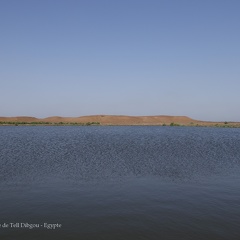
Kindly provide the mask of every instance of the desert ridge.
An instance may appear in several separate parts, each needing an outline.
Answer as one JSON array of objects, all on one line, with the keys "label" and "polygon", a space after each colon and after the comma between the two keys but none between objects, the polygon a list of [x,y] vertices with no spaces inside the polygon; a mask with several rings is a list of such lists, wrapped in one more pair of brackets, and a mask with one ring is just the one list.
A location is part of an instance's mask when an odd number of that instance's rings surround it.
[{"label": "desert ridge", "polygon": [[50,123],[60,123],[58,122],[67,123],[80,123],[93,122],[97,122],[102,125],[158,125],[174,123],[185,124],[197,121],[185,116],[136,116],[114,115],[90,115],[92,116],[70,117],[64,117],[56,116],[44,118],[38,118],[25,116],[9,117],[0,117],[0,122],[20,122],[31,123],[35,122]]},{"label": "desert ridge", "polygon": [[55,116],[44,118],[38,118],[26,116],[6,117],[0,117],[0,124],[9,124],[13,123],[24,124],[84,124],[91,123],[91,125],[156,125],[189,126],[231,126],[240,127],[240,122],[220,122],[202,121],[196,120],[186,116],[168,116],[164,115],[150,116],[138,116],[116,115],[89,115],[91,116],[69,117],[65,117]]}]

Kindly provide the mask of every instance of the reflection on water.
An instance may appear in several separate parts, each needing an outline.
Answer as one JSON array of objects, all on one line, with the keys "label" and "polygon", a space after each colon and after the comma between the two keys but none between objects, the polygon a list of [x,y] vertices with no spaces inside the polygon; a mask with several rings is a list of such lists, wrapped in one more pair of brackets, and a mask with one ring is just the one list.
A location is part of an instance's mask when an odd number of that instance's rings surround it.
[{"label": "reflection on water", "polygon": [[59,223],[63,226],[54,230],[41,227],[30,229],[26,227],[16,228],[0,228],[0,239],[145,239],[240,239],[239,225],[240,219],[240,129],[173,127],[0,127],[0,134],[0,224],[7,223],[26,223],[30,224]]}]

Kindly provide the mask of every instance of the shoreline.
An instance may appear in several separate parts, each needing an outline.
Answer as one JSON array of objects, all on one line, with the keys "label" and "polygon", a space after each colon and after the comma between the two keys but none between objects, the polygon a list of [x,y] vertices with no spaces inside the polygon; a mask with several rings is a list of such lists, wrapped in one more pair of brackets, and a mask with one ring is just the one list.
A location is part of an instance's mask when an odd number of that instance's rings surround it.
[{"label": "shoreline", "polygon": [[30,123],[14,122],[10,122],[6,123],[0,122],[0,127],[9,126],[35,126],[81,126],[85,127],[96,126],[102,127],[100,126],[123,126],[121,127],[128,126],[146,126],[165,127],[204,127],[223,128],[240,128],[240,124],[227,124],[223,123],[217,124],[180,124],[176,123],[164,124],[111,124],[89,123],[91,122],[83,123]]}]

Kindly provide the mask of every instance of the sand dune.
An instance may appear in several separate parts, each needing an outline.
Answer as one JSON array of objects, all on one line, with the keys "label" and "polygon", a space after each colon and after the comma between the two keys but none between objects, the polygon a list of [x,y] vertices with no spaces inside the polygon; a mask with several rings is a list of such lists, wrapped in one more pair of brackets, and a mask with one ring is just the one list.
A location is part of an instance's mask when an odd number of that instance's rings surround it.
[{"label": "sand dune", "polygon": [[61,117],[57,116],[40,119],[40,118],[29,117],[25,116],[9,117],[0,117],[0,121],[3,122],[28,122],[26,123],[35,122],[46,122],[57,123],[61,122],[66,123],[79,123],[94,122],[98,122],[103,125],[112,125],[110,124],[117,125],[150,125],[169,124],[172,122],[176,123],[183,124],[194,122],[197,121],[185,116],[135,116],[113,115],[90,115],[92,116],[72,117]]},{"label": "sand dune", "polygon": [[16,117],[0,117],[0,122],[9,122],[7,121],[12,122],[35,122],[39,121],[39,119],[34,117],[22,116],[18,116]]},{"label": "sand dune", "polygon": [[[163,115],[155,116],[136,116],[114,115],[90,115],[92,116],[70,117],[64,117],[56,116],[44,118],[38,118],[25,116],[9,117],[0,117],[0,122],[24,122],[28,123],[37,122],[60,123],[60,122],[65,123],[78,123],[97,122],[103,125],[161,125],[165,124],[168,125],[172,123],[184,125],[194,125],[198,124],[203,125],[208,125],[223,124],[223,122],[219,122],[201,121],[192,119],[186,116],[167,116]],[[234,124],[240,124],[238,123],[231,123]]]}]

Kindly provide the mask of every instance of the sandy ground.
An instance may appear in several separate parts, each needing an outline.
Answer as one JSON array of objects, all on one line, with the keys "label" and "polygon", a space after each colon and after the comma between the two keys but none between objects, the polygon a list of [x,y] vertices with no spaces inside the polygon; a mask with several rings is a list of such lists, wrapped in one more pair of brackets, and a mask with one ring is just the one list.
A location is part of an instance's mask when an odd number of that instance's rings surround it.
[{"label": "sandy ground", "polygon": [[[183,125],[197,125],[197,124],[205,126],[209,126],[219,124],[224,124],[224,122],[219,122],[201,121],[195,120],[185,116],[166,116],[162,115],[156,116],[135,116],[113,115],[90,115],[92,116],[70,117],[59,117],[57,116],[45,118],[37,118],[25,116],[11,117],[0,117],[0,122],[25,122],[29,123],[34,122],[44,122],[57,123],[61,122],[66,123],[81,123],[94,122],[98,122],[102,125],[161,125],[165,124],[168,125],[172,123]],[[227,124],[239,125],[240,123],[234,122],[230,122]]]}]

